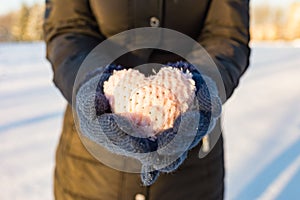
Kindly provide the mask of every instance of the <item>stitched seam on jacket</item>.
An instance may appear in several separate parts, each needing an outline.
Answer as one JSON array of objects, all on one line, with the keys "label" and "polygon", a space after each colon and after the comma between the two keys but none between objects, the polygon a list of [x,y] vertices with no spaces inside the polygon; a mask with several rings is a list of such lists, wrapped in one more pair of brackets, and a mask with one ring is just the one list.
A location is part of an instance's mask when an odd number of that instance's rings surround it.
[{"label": "stitched seam on jacket", "polygon": [[117,199],[122,200],[124,195],[123,193],[124,189],[123,190],[124,186],[124,175],[126,174],[122,173],[121,172],[121,177],[119,190],[118,194],[119,192],[118,197],[119,198]]}]

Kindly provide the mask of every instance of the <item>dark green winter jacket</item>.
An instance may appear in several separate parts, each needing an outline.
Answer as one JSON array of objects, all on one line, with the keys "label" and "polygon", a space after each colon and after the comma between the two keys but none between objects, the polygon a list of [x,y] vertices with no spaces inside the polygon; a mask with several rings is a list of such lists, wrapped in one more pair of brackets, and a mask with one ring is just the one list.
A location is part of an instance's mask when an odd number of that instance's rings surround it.
[{"label": "dark green winter jacket", "polygon": [[[47,48],[47,58],[51,62],[54,74],[53,80],[68,102],[72,104],[72,90],[77,71],[87,54],[99,43],[111,36],[126,30],[141,27],[163,27],[175,30],[185,34],[196,40],[205,48],[216,63],[224,83],[227,99],[231,96],[238,83],[241,76],[248,67],[250,51],[249,46],[249,1],[245,0],[46,0],[46,7],[44,29]],[[157,182],[150,187],[142,187],[139,178],[139,174],[130,174],[117,171],[105,166],[92,157],[86,150],[79,139],[75,128],[70,106],[70,104],[66,111],[62,136],[57,151],[55,175],[55,195],[57,199],[134,199],[135,195],[140,193],[150,200],[163,199],[223,199],[224,183],[223,141],[221,136],[217,141],[212,141],[214,148],[205,158],[201,159],[197,157],[200,145],[192,150],[184,164],[174,173],[160,176]],[[132,67],[140,64],[157,62],[162,63],[179,61],[180,57],[168,52],[154,49],[147,53],[140,50],[128,53],[117,60],[118,64]],[[212,134],[221,134],[221,128],[219,121]]]}]

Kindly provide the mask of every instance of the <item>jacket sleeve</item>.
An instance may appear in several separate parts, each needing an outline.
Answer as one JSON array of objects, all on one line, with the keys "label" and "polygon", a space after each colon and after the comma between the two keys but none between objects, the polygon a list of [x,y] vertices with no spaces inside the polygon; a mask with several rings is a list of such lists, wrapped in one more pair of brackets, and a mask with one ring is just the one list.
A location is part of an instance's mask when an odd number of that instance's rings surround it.
[{"label": "jacket sleeve", "polygon": [[78,69],[86,56],[95,46],[106,38],[100,33],[99,28],[93,15],[88,0],[46,0],[46,6],[44,26],[44,32],[47,49],[47,58],[51,63],[54,74],[53,81],[62,93],[68,102],[71,103],[73,86]]},{"label": "jacket sleeve", "polygon": [[198,40],[199,42],[206,50],[210,55],[216,64],[222,77],[225,88],[226,96],[226,100],[230,97],[237,86],[240,78],[247,68],[249,64],[250,49],[249,44],[250,37],[249,32],[249,0],[212,0],[207,15],[201,34]]}]

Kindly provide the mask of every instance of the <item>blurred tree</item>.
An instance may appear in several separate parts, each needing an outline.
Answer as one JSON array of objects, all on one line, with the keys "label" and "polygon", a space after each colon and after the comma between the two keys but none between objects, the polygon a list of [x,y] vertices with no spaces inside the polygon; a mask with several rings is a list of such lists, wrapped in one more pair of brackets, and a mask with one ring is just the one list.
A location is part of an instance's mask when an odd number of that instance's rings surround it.
[{"label": "blurred tree", "polygon": [[252,20],[252,24],[255,25],[259,25],[269,23],[271,14],[271,10],[269,5],[265,3],[266,4],[260,4],[252,7],[251,14]]},{"label": "blurred tree", "polygon": [[298,3],[294,3],[290,6],[288,15],[287,32],[286,37],[287,35],[287,39],[293,39],[297,38],[300,39],[300,2]]},{"label": "blurred tree", "polygon": [[23,4],[20,10],[17,14],[13,24],[12,25],[12,31],[11,29],[12,34],[17,41],[29,41],[42,40],[43,36],[43,32],[42,30],[44,6],[40,4],[33,4],[35,5],[29,7],[25,4]]},{"label": "blurred tree", "polygon": [[24,37],[28,39],[26,40],[42,40],[43,38],[43,32],[42,28],[43,22],[43,15],[44,7],[40,4],[36,4],[31,7],[30,8],[30,12],[28,18],[27,25],[25,31],[25,35]]},{"label": "blurred tree", "polygon": [[29,15],[30,9],[26,4],[22,4],[22,6],[17,16],[16,22],[12,25],[12,33],[16,40],[20,41],[29,39],[27,38],[26,37],[26,30],[27,28]]},{"label": "blurred tree", "polygon": [[284,12],[282,8],[283,7],[276,7],[278,8],[274,9],[273,16],[273,22],[271,22],[275,25],[276,29],[276,38],[274,39],[284,39],[285,35],[284,23],[285,19],[284,18]]},{"label": "blurred tree", "polygon": [[257,40],[271,40],[284,39],[285,35],[285,23],[286,19],[285,17],[286,13],[282,7],[277,7],[269,5],[265,3],[264,4],[260,4],[252,7],[251,12],[251,31],[252,39]]},{"label": "blurred tree", "polygon": [[11,25],[14,23],[16,14],[15,12],[12,12],[0,17],[0,41],[7,41],[14,40],[14,39],[11,33]]}]

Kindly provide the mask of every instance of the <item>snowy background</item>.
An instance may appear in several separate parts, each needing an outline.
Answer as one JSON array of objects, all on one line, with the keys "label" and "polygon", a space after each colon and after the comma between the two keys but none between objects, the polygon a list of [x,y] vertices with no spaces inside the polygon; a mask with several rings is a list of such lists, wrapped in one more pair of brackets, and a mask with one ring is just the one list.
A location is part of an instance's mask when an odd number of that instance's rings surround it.
[{"label": "snowy background", "polygon": [[[251,66],[241,80],[240,85],[224,107],[223,121],[226,155],[226,199],[246,200],[251,199],[300,199],[300,80],[300,44],[295,43],[262,43],[254,44],[251,59]],[[27,200],[43,199],[44,200],[53,199],[52,188],[55,149],[60,135],[63,113],[66,103],[52,83],[52,76],[51,67],[45,58],[45,45],[41,43],[2,44],[0,46],[0,200],[7,200],[22,199]]]}]

